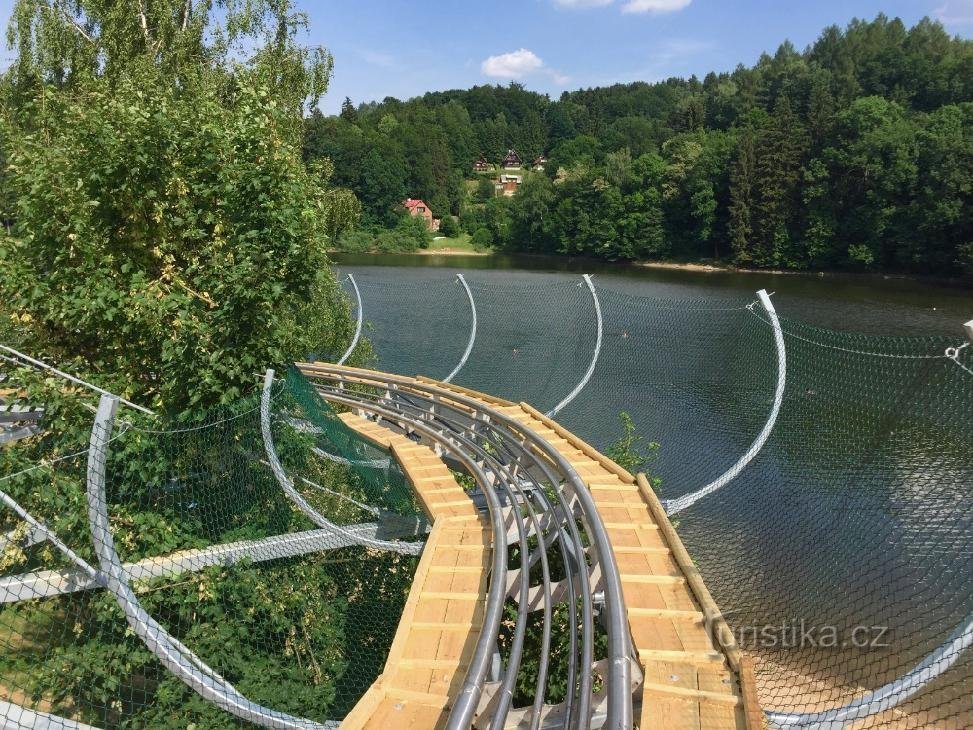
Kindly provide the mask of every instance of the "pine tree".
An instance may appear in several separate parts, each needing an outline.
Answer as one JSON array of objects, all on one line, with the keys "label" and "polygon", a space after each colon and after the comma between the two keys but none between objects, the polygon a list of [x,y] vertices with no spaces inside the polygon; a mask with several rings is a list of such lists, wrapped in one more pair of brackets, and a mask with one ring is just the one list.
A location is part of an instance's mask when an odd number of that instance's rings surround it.
[{"label": "pine tree", "polygon": [[729,231],[731,246],[735,261],[741,264],[752,263],[753,257],[751,249],[753,232],[754,184],[756,169],[756,154],[754,134],[752,130],[747,130],[742,135],[739,142],[737,157],[731,176],[730,191],[730,212]]},{"label": "pine tree", "polygon": [[350,97],[346,96],[341,106],[341,110],[340,114],[341,118],[350,123],[354,123],[357,121],[358,117],[357,111]]}]

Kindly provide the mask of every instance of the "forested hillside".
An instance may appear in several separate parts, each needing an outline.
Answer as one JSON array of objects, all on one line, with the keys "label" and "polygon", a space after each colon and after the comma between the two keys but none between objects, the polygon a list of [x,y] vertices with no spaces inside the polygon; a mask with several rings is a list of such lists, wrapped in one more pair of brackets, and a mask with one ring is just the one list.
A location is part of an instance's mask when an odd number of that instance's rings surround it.
[{"label": "forested hillside", "polygon": [[[336,184],[354,189],[363,206],[366,226],[394,227],[402,199],[415,196],[428,202],[436,216],[457,215],[463,228],[509,250],[595,256],[610,259],[715,259],[748,267],[871,270],[954,275],[973,272],[973,41],[950,37],[939,23],[925,19],[909,30],[901,21],[881,16],[872,21],[854,21],[846,28],[830,27],[803,53],[787,43],[749,68],[657,83],[636,83],[564,93],[557,101],[515,85],[433,93],[406,101],[391,99],[357,106],[347,101],[340,116],[308,118],[305,156],[332,158]],[[543,153],[550,158],[543,173],[528,174],[514,198],[493,197],[488,183],[475,184],[471,165],[482,154],[494,164],[512,147],[528,162]]]}]

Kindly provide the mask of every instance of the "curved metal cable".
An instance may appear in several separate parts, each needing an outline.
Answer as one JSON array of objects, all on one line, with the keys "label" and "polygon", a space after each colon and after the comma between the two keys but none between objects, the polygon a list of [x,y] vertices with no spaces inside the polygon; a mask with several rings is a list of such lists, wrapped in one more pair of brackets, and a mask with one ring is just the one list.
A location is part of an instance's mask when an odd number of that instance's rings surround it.
[{"label": "curved metal cable", "polygon": [[467,346],[459,362],[453,370],[442,382],[449,383],[460,371],[466,363],[473,349],[477,334],[477,328],[478,324],[477,311],[474,298],[470,288],[462,274],[457,274],[457,278],[464,289],[468,299],[471,308],[472,320],[470,336]]},{"label": "curved metal cable", "polygon": [[599,299],[590,275],[584,273],[583,278],[590,292],[593,302],[597,325],[596,340],[592,358],[588,368],[580,381],[570,393],[559,403],[544,415],[553,417],[569,404],[578,396],[588,383],[593,375],[599,359],[603,337],[603,324],[602,313]]},{"label": "curved metal cable", "polygon": [[738,476],[761,450],[771,435],[780,411],[786,386],[786,350],[783,332],[773,304],[766,290],[759,290],[758,297],[768,316],[773,329],[777,358],[777,382],[772,407],[763,428],[749,448],[734,465],[716,479],[698,490],[674,499],[662,501],[667,515],[674,515],[686,509],[708,495],[716,492]]},{"label": "curved metal cable", "polygon": [[108,519],[105,487],[109,437],[112,430],[119,401],[116,397],[103,394],[92,430],[88,457],[87,486],[88,518],[94,551],[98,558],[106,589],[113,594],[129,625],[150,651],[176,676],[205,699],[239,718],[265,727],[292,730],[330,730],[328,726],[308,719],[299,718],[267,708],[248,699],[155,621],[142,606],[128,582],[128,578],[116,550]]},{"label": "curved metal cable", "polygon": [[948,637],[946,641],[903,676],[840,707],[815,713],[789,713],[766,711],[769,722],[776,727],[819,727],[834,723],[844,723],[863,719],[889,710],[916,694],[924,687],[944,673],[957,662],[963,652],[973,646],[973,613]]}]

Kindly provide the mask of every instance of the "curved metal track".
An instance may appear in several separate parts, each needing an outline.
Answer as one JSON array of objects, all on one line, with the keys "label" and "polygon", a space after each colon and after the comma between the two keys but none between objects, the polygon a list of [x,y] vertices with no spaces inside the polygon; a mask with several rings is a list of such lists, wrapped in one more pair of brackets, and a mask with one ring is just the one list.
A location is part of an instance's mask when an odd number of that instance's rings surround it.
[{"label": "curved metal track", "polygon": [[[545,535],[535,533],[542,524],[552,525],[574,572],[564,581],[580,591],[582,638],[573,657],[568,727],[588,727],[592,720],[594,638],[593,625],[596,585],[602,589],[604,606],[601,612],[609,635],[605,674],[605,709],[602,719],[611,728],[632,728],[632,650],[618,569],[599,514],[581,478],[559,452],[528,427],[482,401],[452,390],[398,376],[362,371],[350,375],[346,369],[316,363],[300,368],[317,383],[321,397],[395,423],[405,430],[436,440],[453,456],[472,452],[494,481],[484,494],[498,488],[511,506],[504,517],[516,531],[518,542],[525,544],[525,535],[535,534],[546,549]],[[493,691],[487,719],[491,727],[502,727],[508,714],[523,641],[523,618],[525,609],[522,598],[508,664]],[[470,727],[485,682],[486,666],[479,663],[471,667],[463,692],[456,698],[447,728]],[[498,636],[493,625],[484,623],[477,649],[477,657],[489,656]],[[348,389],[350,384],[375,386],[375,393],[367,394]],[[522,565],[518,592],[523,596],[525,570]],[[544,583],[541,590],[546,601],[554,589]],[[520,488],[525,478],[536,487],[528,492]],[[584,527],[584,537],[579,533],[578,517]],[[553,506],[544,491],[554,494]],[[529,561],[535,564],[541,557],[535,554]],[[535,727],[539,711],[530,720]],[[540,661],[546,672],[546,656]]]}]

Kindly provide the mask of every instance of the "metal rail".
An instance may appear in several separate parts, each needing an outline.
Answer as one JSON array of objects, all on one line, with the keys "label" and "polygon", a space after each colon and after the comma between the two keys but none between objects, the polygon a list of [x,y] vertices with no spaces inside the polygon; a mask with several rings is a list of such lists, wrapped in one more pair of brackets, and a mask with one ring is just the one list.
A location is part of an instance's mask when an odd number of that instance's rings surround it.
[{"label": "metal rail", "polygon": [[583,278],[592,298],[596,317],[596,341],[591,362],[582,378],[572,391],[559,403],[552,409],[545,414],[549,417],[553,417],[574,400],[586,386],[592,377],[598,362],[602,345],[603,335],[603,319],[599,299],[590,275],[584,273]]},{"label": "metal rail", "polygon": [[349,346],[338,362],[339,365],[343,365],[351,355],[356,347],[361,336],[363,325],[363,307],[361,294],[357,284],[352,274],[348,274],[348,278],[351,283],[356,296],[357,306],[357,319],[355,331],[351,342]]},{"label": "metal rail", "polygon": [[[465,682],[453,704],[453,708],[447,728],[467,728],[471,725],[482,691],[493,653],[493,645],[499,633],[503,611],[503,604],[507,591],[507,536],[501,504],[497,496],[490,487],[491,480],[475,459],[466,454],[456,434],[445,435],[420,422],[408,421],[408,429],[423,436],[451,452],[471,473],[486,497],[493,528],[494,554],[488,595],[481,634],[474,651]],[[358,394],[346,393],[331,396],[330,400],[364,410],[393,422],[405,419],[394,411],[376,406],[358,398]]]},{"label": "metal rail", "polygon": [[[410,410],[414,417],[432,421],[451,431],[460,431],[480,440],[483,444],[472,446],[487,458],[506,458],[505,464],[514,466],[512,476],[522,496],[518,504],[527,503],[534,532],[538,537],[539,547],[531,558],[531,565],[542,562],[542,589],[545,614],[534,703],[529,721],[531,730],[539,726],[545,693],[550,649],[550,624],[553,587],[550,583],[547,550],[556,542],[567,577],[561,583],[567,596],[569,626],[578,626],[577,593],[581,591],[582,613],[582,634],[580,648],[576,631],[570,633],[566,687],[573,688],[562,705],[566,728],[585,727],[584,718],[589,716],[588,699],[592,684],[593,599],[588,568],[584,560],[585,545],[578,530],[572,505],[558,488],[552,490],[556,496],[556,504],[549,501],[543,485],[558,485],[560,480],[548,463],[528,448],[522,437],[497,424],[484,428],[465,411],[451,407],[449,403],[406,396],[400,391],[393,391],[390,398],[382,397],[392,408]],[[554,527],[554,535],[545,539],[530,502],[522,495],[527,491],[541,504],[542,512],[555,517],[543,520],[546,527]],[[325,398],[329,394],[323,385],[317,387]],[[580,712],[575,706],[580,694],[582,698]],[[340,388],[329,392],[341,394]]]},{"label": "metal rail", "polygon": [[5,345],[0,344],[0,349],[12,354],[17,358],[36,367],[46,370],[64,379],[98,393],[103,396],[110,396],[116,398],[120,403],[151,416],[156,415],[153,411],[115,395],[106,390],[80,379],[43,362],[18,351]]},{"label": "metal rail", "polygon": [[[202,549],[180,551],[169,555],[146,558],[133,563],[124,563],[123,569],[131,582],[163,577],[172,577],[186,573],[197,572],[214,565],[230,565],[243,560],[260,562],[298,556],[360,544],[361,539],[375,539],[388,530],[380,523],[363,523],[344,528],[350,535],[336,537],[332,530],[319,529],[274,536],[257,540],[248,540],[222,544]],[[76,569],[42,570],[0,578],[0,604],[50,597],[104,587],[98,573],[80,566]]]},{"label": "metal rail", "polygon": [[459,362],[456,366],[442,382],[449,383],[460,371],[466,363],[473,349],[476,340],[478,323],[477,311],[475,301],[470,288],[462,274],[457,274],[457,278],[464,289],[470,305],[472,318],[471,329],[470,335],[467,346]]},{"label": "metal rail", "polygon": [[[496,451],[489,451],[467,436],[474,436],[473,424],[445,418],[431,400],[419,406],[408,400],[376,394],[352,392],[336,387],[318,386],[318,391],[325,399],[372,413],[389,419],[398,417],[408,429],[418,423],[431,423],[439,426],[441,433],[448,434],[447,441],[452,448],[460,447],[465,454],[472,454],[496,486],[505,493],[509,504],[517,504],[527,511],[527,520],[509,510],[521,549],[521,566],[516,580],[519,584],[518,599],[520,606],[506,672],[498,692],[494,696],[497,700],[491,716],[491,727],[500,727],[509,712],[524,640],[530,592],[529,571],[532,565],[539,562],[541,566],[544,622],[534,706],[530,727],[537,728],[545,694],[551,630],[552,585],[546,551],[549,544],[544,541],[542,525],[537,511],[525,492],[523,481],[517,477],[517,461],[504,463],[498,456],[506,447],[500,441],[490,440]],[[531,555],[527,540],[529,532],[537,536],[541,547]],[[574,519],[566,504],[564,520]],[[579,537],[575,554],[584,549]],[[541,491],[540,484],[530,479],[535,490]],[[586,572],[575,577],[586,581],[588,576]],[[571,563],[565,558],[565,566],[570,569]]]},{"label": "metal rail", "polygon": [[[509,436],[510,443],[518,443],[551,465],[556,474],[550,474],[555,493],[563,497],[562,490],[567,489],[571,500],[578,509],[591,545],[588,553],[593,564],[600,571],[605,603],[603,613],[608,635],[608,659],[605,679],[607,700],[606,725],[613,728],[632,728],[632,652],[618,569],[600,517],[580,477],[562,455],[528,427],[483,402],[452,390],[402,377],[321,364],[308,365],[300,367],[310,378],[330,380],[338,387],[331,392],[324,391],[321,396],[332,399],[358,400],[362,410],[376,409],[357,393],[351,395],[344,386],[351,384],[373,385],[389,393],[388,400],[403,395],[421,399],[429,409],[442,408],[447,405],[471,421]],[[590,681],[591,643],[584,641],[577,705],[572,724],[586,726],[590,720],[591,685],[585,681],[586,676]],[[442,413],[431,414],[427,411],[427,418],[443,419]],[[586,580],[581,580],[581,588],[591,590]],[[568,531],[575,527],[573,519],[567,521]],[[457,716],[465,719],[469,716],[465,713]]]}]

